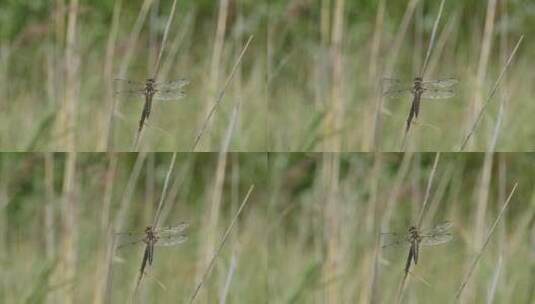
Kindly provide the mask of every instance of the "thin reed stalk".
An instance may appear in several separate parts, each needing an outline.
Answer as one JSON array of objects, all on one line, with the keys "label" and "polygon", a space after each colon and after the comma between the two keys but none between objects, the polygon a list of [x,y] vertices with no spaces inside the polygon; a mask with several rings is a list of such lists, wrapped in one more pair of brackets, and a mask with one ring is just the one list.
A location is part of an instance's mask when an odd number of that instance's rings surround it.
[{"label": "thin reed stalk", "polygon": [[499,85],[505,75],[505,73],[510,65],[525,35],[522,35],[519,39],[512,52],[507,60],[505,65],[491,90],[489,95],[487,99],[481,108],[476,118],[473,122],[466,136],[460,145],[459,152],[463,152],[468,142],[474,133],[481,119],[484,112],[489,105],[496,92]]},{"label": "thin reed stalk", "polygon": [[496,219],[492,226],[488,232],[487,236],[482,246],[473,261],[461,284],[456,293],[455,298],[455,302],[459,302],[462,294],[472,275],[483,253],[486,248],[495,229],[498,223],[504,214],[512,198],[512,197],[516,190],[518,183],[515,183],[508,197]]},{"label": "thin reed stalk", "polygon": [[[169,31],[170,26],[174,17],[176,6],[177,0],[174,0],[172,6],[169,17],[168,17],[165,29],[164,30],[164,34],[162,38],[161,46],[155,63],[153,67],[153,72],[151,78],[154,79],[158,79],[158,77],[161,65],[161,59],[167,43],[167,39]],[[138,152],[143,133],[145,121],[144,124],[139,127],[136,132],[135,139],[133,145],[133,150]],[[148,119],[148,117],[145,118]]]},{"label": "thin reed stalk", "polygon": [[430,195],[433,182],[440,157],[440,153],[436,153],[432,169],[428,179],[424,200],[419,213],[417,221],[417,228],[420,229],[423,222],[425,211],[427,211],[427,207],[429,200]]},{"label": "thin reed stalk", "polygon": [[[60,258],[59,272],[62,276],[62,280],[66,282],[75,280],[76,274],[76,268],[78,252],[78,228],[77,223],[79,222],[78,215],[78,204],[76,192],[76,170],[77,152],[72,152],[67,154],[66,159],[65,171],[63,177],[63,185],[61,203],[61,216],[62,220],[61,225]],[[74,288],[64,289],[62,297],[64,302],[68,304],[73,303],[75,299]]]},{"label": "thin reed stalk", "polygon": [[440,4],[439,10],[433,26],[432,32],[427,51],[425,59],[420,72],[418,76],[422,76],[425,74],[430,56],[432,51],[434,48],[436,33],[438,26],[442,13],[445,1],[446,0],[442,0]]},{"label": "thin reed stalk", "polygon": [[115,48],[117,41],[122,4],[122,0],[116,0],[114,6],[112,18],[112,22],[106,46],[106,49],[103,73],[103,78],[105,82],[105,99],[110,106],[111,104],[111,114],[105,121],[101,139],[97,150],[104,151],[109,151],[113,149],[113,132],[110,132],[111,125],[111,120],[113,117],[116,105],[114,100],[113,83],[113,63],[115,59]]},{"label": "thin reed stalk", "polygon": [[[229,7],[230,0],[219,0],[218,16],[216,25],[216,29],[212,53],[208,78],[208,88],[206,91],[206,100],[204,113],[209,113],[211,112],[210,108],[217,96],[217,89],[219,85],[222,64],[221,59],[223,55],[223,51]],[[207,121],[207,125],[211,125],[211,121]]]},{"label": "thin reed stalk", "polygon": [[216,259],[219,255],[225,244],[233,228],[236,223],[239,216],[243,210],[248,201],[251,194],[254,188],[254,184],[250,186],[250,187],[238,210],[237,211],[230,224],[226,230],[223,236],[208,265],[200,280],[195,289],[188,303],[193,303],[197,297],[198,294],[208,277],[214,265]]},{"label": "thin reed stalk", "polygon": [[158,76],[160,71],[161,65],[161,60],[162,56],[167,44],[168,35],[171,24],[174,18],[177,1],[178,0],[174,0],[171,9],[168,20],[167,21],[166,26],[164,30],[164,34],[162,40],[161,45],[155,65],[154,73],[153,74],[152,78],[157,79]]},{"label": "thin reed stalk", "polygon": [[111,270],[107,262],[111,259],[113,236],[111,226],[110,215],[116,170],[117,170],[118,156],[112,153],[109,157],[109,163],[104,178],[105,181],[102,201],[103,203],[101,211],[100,234],[107,241],[100,244],[97,253],[99,263],[97,263],[97,268],[95,272],[95,283],[96,281],[93,297],[93,304],[105,303],[106,293],[108,289]]},{"label": "thin reed stalk", "polygon": [[[135,46],[148,12],[153,0],[144,0],[136,20],[128,38],[127,43],[125,48],[126,50],[122,60],[119,65],[119,71],[117,77],[120,78],[125,78],[127,70],[131,61]],[[116,96],[111,104],[111,108],[109,112],[109,120],[107,133],[108,143],[108,151],[113,144],[109,142],[113,140],[114,124],[115,113],[117,108],[117,100]]]},{"label": "thin reed stalk", "polygon": [[[384,28],[385,0],[379,0],[378,9],[375,21],[374,31],[372,40],[371,55],[369,69],[368,71],[373,85],[373,92],[377,92],[377,95],[380,96],[380,90],[378,70],[380,69],[378,60],[380,51],[382,35]],[[370,117],[373,117],[373,132],[370,137],[368,145],[363,145],[363,151],[377,151],[377,145],[380,140],[379,136],[380,132],[379,128],[381,124],[381,118],[382,98],[378,98],[377,102],[374,103],[376,107],[372,107],[372,111]]]},{"label": "thin reed stalk", "polygon": [[211,108],[202,124],[200,129],[195,138],[193,144],[191,151],[194,153],[200,141],[202,136],[206,130],[211,119],[217,107],[221,102],[223,98],[227,88],[229,85],[241,61],[244,54],[253,38],[252,34],[247,41],[241,52],[228,77],[223,87]]},{"label": "thin reed stalk", "polygon": [[[227,162],[229,154],[223,150],[218,155],[218,160],[214,180],[214,184],[208,214],[205,220],[205,225],[206,229],[205,233],[206,237],[202,247],[203,252],[200,260],[198,269],[202,272],[209,267],[210,259],[216,245],[216,238],[220,216],[224,181],[225,182]],[[198,275],[199,280],[202,277]]]},{"label": "thin reed stalk", "polygon": [[473,107],[471,117],[474,117],[474,114],[481,110],[482,105],[483,101],[482,92],[484,80],[487,73],[490,56],[494,34],[494,26],[496,10],[496,6],[497,0],[489,0],[487,6],[485,24],[479,57],[479,61],[477,70],[476,83],[475,94],[472,106]]},{"label": "thin reed stalk", "polygon": [[165,178],[164,183],[160,197],[160,199],[154,218],[152,225],[152,226],[156,228],[159,227],[160,223],[160,218],[164,205],[165,200],[166,198],[168,187],[172,172],[173,172],[176,160],[176,153],[177,152],[173,153],[171,161]]},{"label": "thin reed stalk", "polygon": [[338,131],[342,129],[344,116],[343,78],[343,64],[342,43],[344,36],[344,17],[345,0],[335,0],[334,15],[332,27],[331,41],[332,75],[332,82],[330,106],[325,119],[325,134],[333,134],[329,139],[325,141],[325,145],[323,151],[331,151],[336,152],[341,151],[342,147],[341,132]]},{"label": "thin reed stalk", "polygon": [[[328,281],[333,278],[339,275],[341,270],[341,239],[340,212],[339,189],[340,159],[338,153],[329,153],[324,155],[322,162],[323,171],[322,178],[324,184],[326,195],[326,201],[323,213],[324,217],[325,255],[323,265],[322,276],[324,281]],[[335,283],[326,285],[325,292],[325,301],[328,303],[340,303],[341,291],[340,287],[338,283]]]},{"label": "thin reed stalk", "polygon": [[[425,212],[427,209],[427,205],[429,200],[431,189],[438,164],[440,157],[440,153],[437,153],[434,160],[433,167],[429,176],[424,199],[423,203],[420,209],[420,212],[418,216],[417,227],[419,230],[423,221]],[[404,273],[398,289],[397,303],[401,303],[408,280],[407,280],[409,272],[405,271]]]}]

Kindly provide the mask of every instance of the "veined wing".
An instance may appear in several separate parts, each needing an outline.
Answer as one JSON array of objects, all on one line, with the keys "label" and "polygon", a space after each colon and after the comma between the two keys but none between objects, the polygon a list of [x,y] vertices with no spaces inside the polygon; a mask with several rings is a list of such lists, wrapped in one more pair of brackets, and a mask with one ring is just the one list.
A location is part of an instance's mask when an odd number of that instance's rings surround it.
[{"label": "veined wing", "polygon": [[156,243],[155,242],[155,246],[173,246],[178,245],[183,243],[187,240],[187,236],[183,235],[173,235],[175,236],[160,237]]},{"label": "veined wing", "polygon": [[453,239],[453,237],[449,230],[452,226],[452,222],[446,221],[437,225],[431,229],[422,231],[421,235],[422,239],[421,244],[425,246],[432,246],[442,244],[448,242]]},{"label": "veined wing", "polygon": [[166,90],[157,89],[153,97],[154,100],[169,101],[174,100],[178,100],[184,97],[185,95],[184,91],[165,89]]},{"label": "veined wing", "polygon": [[134,81],[126,79],[120,79],[116,78],[115,80],[114,78],[114,90],[115,94],[128,95],[136,95],[136,96],[145,94],[145,84],[141,82]]},{"label": "veined wing", "polygon": [[458,80],[454,78],[449,78],[445,79],[424,81],[422,83],[422,90],[423,88],[422,98],[427,99],[446,99],[455,96],[456,92],[455,87],[458,82]]},{"label": "veined wing", "polygon": [[452,97],[456,95],[456,91],[452,88],[448,89],[432,88],[424,88],[424,90],[421,96],[422,98],[427,99],[447,99]]},{"label": "veined wing", "polygon": [[143,241],[145,237],[145,233],[144,233],[143,233],[121,232],[123,233],[115,233],[115,235],[117,243],[117,248],[121,248],[126,246],[133,245],[138,243],[143,242]]},{"label": "veined wing", "polygon": [[422,81],[422,87],[427,88],[448,88],[453,86],[457,84],[458,80],[454,78],[445,78],[447,79],[431,80]]},{"label": "veined wing", "polygon": [[185,230],[188,228],[189,224],[185,223],[181,223],[174,226],[163,227],[158,230],[158,234],[159,238],[157,242],[156,241],[156,246],[174,246],[183,243],[188,239],[185,235]]},{"label": "veined wing", "polygon": [[380,234],[381,238],[381,246],[382,248],[389,247],[394,247],[409,244],[407,238],[405,234],[393,233],[382,233]]},{"label": "veined wing", "polygon": [[190,83],[187,79],[178,79],[180,80],[169,81],[155,82],[155,88],[156,92],[153,98],[156,100],[160,100],[164,101],[171,100],[176,100],[180,99],[186,95],[181,89]]},{"label": "veined wing", "polygon": [[452,234],[448,232],[448,233],[434,235],[426,236],[421,236],[422,238],[420,244],[424,246],[433,246],[443,244],[448,242],[452,240],[453,238]]},{"label": "veined wing", "polygon": [[381,83],[381,92],[383,96],[390,98],[398,98],[402,97],[407,96],[411,93],[411,86],[413,85],[401,82],[399,79],[386,78],[382,78]]},{"label": "veined wing", "polygon": [[449,232],[450,228],[453,226],[452,222],[448,221],[444,221],[442,222],[441,222],[431,228],[422,230],[421,233],[423,235],[428,235],[440,233]]},{"label": "veined wing", "polygon": [[175,90],[180,89],[188,85],[189,84],[189,80],[185,79],[177,79],[179,80],[167,81],[161,81],[155,82],[155,87],[159,90]]},{"label": "veined wing", "polygon": [[184,232],[189,226],[189,224],[187,223],[179,223],[181,224],[170,226],[165,226],[158,229],[158,231],[159,235],[166,234],[175,234]]}]

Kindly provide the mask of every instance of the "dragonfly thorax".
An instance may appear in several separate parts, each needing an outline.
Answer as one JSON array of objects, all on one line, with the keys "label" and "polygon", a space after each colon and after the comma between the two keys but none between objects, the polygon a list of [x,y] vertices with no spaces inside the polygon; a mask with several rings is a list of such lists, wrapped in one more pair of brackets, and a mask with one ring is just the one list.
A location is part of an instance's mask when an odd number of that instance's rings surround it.
[{"label": "dragonfly thorax", "polygon": [[411,88],[411,92],[414,94],[420,94],[423,92],[422,83],[423,79],[420,77],[415,77],[413,83],[413,87]]},{"label": "dragonfly thorax", "polygon": [[150,96],[152,97],[155,93],[155,79],[151,78],[149,78],[146,80],[145,87],[145,94],[146,96]]},{"label": "dragonfly thorax", "polygon": [[149,242],[158,240],[158,238],[157,234],[153,228],[151,227],[153,226],[146,226],[145,231],[145,242],[147,243]]},{"label": "dragonfly thorax", "polygon": [[409,233],[409,241],[415,241],[413,240],[420,241],[420,237],[417,228],[415,226],[411,226],[408,231]]}]

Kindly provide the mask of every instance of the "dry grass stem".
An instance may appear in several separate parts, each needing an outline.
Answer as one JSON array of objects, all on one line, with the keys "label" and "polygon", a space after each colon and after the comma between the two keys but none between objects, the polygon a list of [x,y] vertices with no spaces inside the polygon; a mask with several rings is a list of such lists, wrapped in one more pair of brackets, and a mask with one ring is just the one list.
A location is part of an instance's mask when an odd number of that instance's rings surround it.
[{"label": "dry grass stem", "polygon": [[247,193],[240,206],[227,229],[224,234],[222,239],[219,245],[213,255],[201,279],[197,285],[188,303],[193,303],[197,296],[199,291],[204,284],[210,273],[214,265],[216,259],[219,255],[224,246],[229,235],[238,218],[249,199],[249,197],[252,192],[254,188],[254,185],[251,185]]},{"label": "dry grass stem", "polygon": [[429,43],[429,45],[427,50],[425,59],[419,75],[422,76],[425,74],[427,67],[428,62],[432,51],[433,50],[436,33],[438,26],[442,13],[445,1],[446,0],[442,0],[440,4],[440,7],[436,18],[433,27],[431,37]]},{"label": "dry grass stem", "polygon": [[459,302],[461,296],[463,291],[470,279],[485,249],[488,244],[493,233],[498,223],[503,215],[511,200],[513,195],[515,192],[518,185],[519,184],[515,183],[508,197],[496,219],[492,226],[488,232],[486,239],[473,261],[470,267],[455,296],[455,302]]},{"label": "dry grass stem", "polygon": [[475,120],[470,128],[459,149],[459,152],[462,152],[465,148],[468,142],[474,133],[481,119],[484,112],[489,105],[491,100],[494,96],[501,81],[504,76],[506,71],[510,65],[514,56],[516,53],[524,37],[522,34],[515,46],[508,59],[493,87],[487,99],[481,108]]},{"label": "dry grass stem", "polygon": [[226,91],[226,90],[230,83],[239,65],[244,54],[253,38],[253,36],[251,35],[245,45],[232,69],[230,74],[227,79],[215,102],[212,106],[199,131],[195,138],[191,151],[194,153],[206,129],[213,114],[214,114],[217,107],[222,100]]},{"label": "dry grass stem", "polygon": [[422,222],[423,224],[424,214],[427,209],[427,205],[429,200],[431,189],[436,171],[440,157],[440,153],[436,153],[433,165],[428,181],[425,194],[424,200],[418,216],[417,224],[417,228],[421,228]]},{"label": "dry grass stem", "polygon": [[160,197],[160,199],[154,218],[152,226],[155,227],[159,227],[160,223],[160,217],[163,209],[166,196],[168,191],[167,191],[171,175],[174,169],[175,164],[176,160],[176,151],[172,156],[171,162],[168,169],[164,182],[164,183]]}]

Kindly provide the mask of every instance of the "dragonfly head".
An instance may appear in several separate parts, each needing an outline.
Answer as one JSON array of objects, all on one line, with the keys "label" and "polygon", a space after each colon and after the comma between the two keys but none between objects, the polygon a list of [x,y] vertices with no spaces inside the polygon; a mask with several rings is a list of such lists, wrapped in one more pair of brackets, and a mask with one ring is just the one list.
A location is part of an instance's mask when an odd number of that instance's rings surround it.
[{"label": "dragonfly head", "polygon": [[146,85],[154,85],[155,81],[155,79],[153,78],[148,78],[146,81]]},{"label": "dragonfly head", "polygon": [[150,226],[146,226],[145,231],[145,233],[147,233],[151,231],[152,231],[152,226],[148,225]]},{"label": "dragonfly head", "polygon": [[414,80],[414,82],[422,82],[423,81],[422,77],[415,77]]},{"label": "dragonfly head", "polygon": [[410,226],[408,231],[410,232],[408,233],[415,233],[417,230],[418,229],[414,226]]}]

